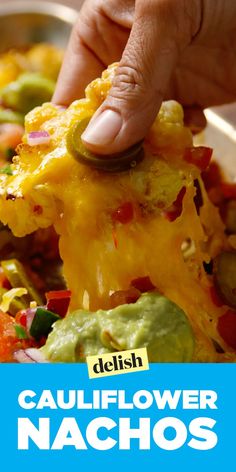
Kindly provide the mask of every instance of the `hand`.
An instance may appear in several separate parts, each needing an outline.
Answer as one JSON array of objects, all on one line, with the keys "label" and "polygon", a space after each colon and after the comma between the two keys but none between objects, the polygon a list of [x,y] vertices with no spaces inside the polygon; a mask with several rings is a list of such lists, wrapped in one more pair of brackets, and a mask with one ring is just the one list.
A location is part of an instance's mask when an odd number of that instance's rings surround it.
[{"label": "hand", "polygon": [[85,86],[102,72],[107,65],[115,61],[120,61],[113,85],[107,98],[97,111],[92,121],[83,135],[84,144],[94,152],[107,154],[121,151],[143,138],[152,124],[164,98],[174,98],[187,107],[203,107],[229,102],[236,100],[236,2],[226,0],[86,0],[80,13],[78,21],[73,31],[58,82],[53,101],[60,104],[68,104],[73,100],[83,96]]}]

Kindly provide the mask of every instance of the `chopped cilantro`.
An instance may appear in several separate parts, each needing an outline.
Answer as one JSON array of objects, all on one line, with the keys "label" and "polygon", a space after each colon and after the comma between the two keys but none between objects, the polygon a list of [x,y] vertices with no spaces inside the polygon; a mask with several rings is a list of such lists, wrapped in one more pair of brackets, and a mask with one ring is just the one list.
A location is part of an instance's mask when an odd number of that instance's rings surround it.
[{"label": "chopped cilantro", "polygon": [[20,339],[27,339],[28,337],[28,336],[25,330],[22,326],[15,324],[17,325],[14,325],[15,330],[17,338]]}]

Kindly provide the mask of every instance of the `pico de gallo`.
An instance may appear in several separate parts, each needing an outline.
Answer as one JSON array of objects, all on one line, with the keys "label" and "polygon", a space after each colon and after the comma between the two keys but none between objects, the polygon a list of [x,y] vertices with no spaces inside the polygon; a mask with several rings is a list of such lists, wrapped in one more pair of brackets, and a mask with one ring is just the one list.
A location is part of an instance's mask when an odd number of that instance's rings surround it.
[{"label": "pico de gallo", "polygon": [[[57,290],[66,287],[61,272],[61,261],[58,250],[58,238],[52,228],[45,231],[41,230],[34,234],[24,238],[15,238],[6,226],[0,225],[0,298],[1,302],[0,315],[0,362],[12,362],[14,350],[40,346],[48,333],[46,328],[41,336],[41,319],[44,319],[46,310],[50,311],[50,306],[58,308],[58,300],[61,299],[60,310],[60,316],[65,316],[68,307],[70,292],[66,290]],[[24,132],[24,116],[32,108],[50,100],[54,91],[56,81],[62,61],[63,51],[51,45],[45,44],[39,44],[20,50],[10,50],[0,56],[0,172],[11,176],[11,165],[17,146],[21,143]],[[52,314],[48,326],[53,321],[53,317],[59,316]],[[45,295],[47,287],[49,291],[46,300]],[[31,329],[31,324],[35,316],[35,320]],[[35,208],[36,213],[41,208]]]}]

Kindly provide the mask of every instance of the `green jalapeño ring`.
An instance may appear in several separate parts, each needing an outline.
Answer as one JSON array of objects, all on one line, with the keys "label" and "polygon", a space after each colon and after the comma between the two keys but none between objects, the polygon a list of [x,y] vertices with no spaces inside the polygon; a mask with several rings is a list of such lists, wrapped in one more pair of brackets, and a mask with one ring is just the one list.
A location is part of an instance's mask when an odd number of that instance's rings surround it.
[{"label": "green jalape\u00f1o ring", "polygon": [[83,164],[105,172],[119,172],[126,171],[135,167],[140,162],[143,160],[144,156],[143,141],[137,143],[126,150],[118,153],[107,155],[106,156],[93,153],[85,147],[81,139],[81,136],[87,127],[91,118],[92,117],[86,117],[71,128],[67,136],[67,150],[76,160]]}]

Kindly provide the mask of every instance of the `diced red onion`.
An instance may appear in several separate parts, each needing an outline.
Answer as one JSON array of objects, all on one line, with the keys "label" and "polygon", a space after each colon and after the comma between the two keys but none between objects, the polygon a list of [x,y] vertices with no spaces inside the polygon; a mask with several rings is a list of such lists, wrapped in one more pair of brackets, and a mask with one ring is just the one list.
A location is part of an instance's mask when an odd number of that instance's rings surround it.
[{"label": "diced red onion", "polygon": [[34,131],[36,132],[32,132],[27,135],[27,142],[29,146],[33,146],[45,144],[49,144],[50,142],[50,134],[46,131]]},{"label": "diced red onion", "polygon": [[16,351],[13,355],[15,359],[18,363],[48,363],[48,362],[43,355],[40,350],[39,350],[35,348],[30,348],[23,350],[23,349]]},{"label": "diced red onion", "polygon": [[26,311],[26,328],[29,333],[30,328],[36,312],[36,308],[28,308]]},{"label": "diced red onion", "polygon": [[14,359],[19,363],[35,363],[35,361],[34,361],[26,354],[25,350],[21,350],[23,349],[16,351],[13,355]]},{"label": "diced red onion", "polygon": [[49,363],[40,350],[35,348],[29,348],[25,350],[27,354],[34,362],[39,363]]}]

